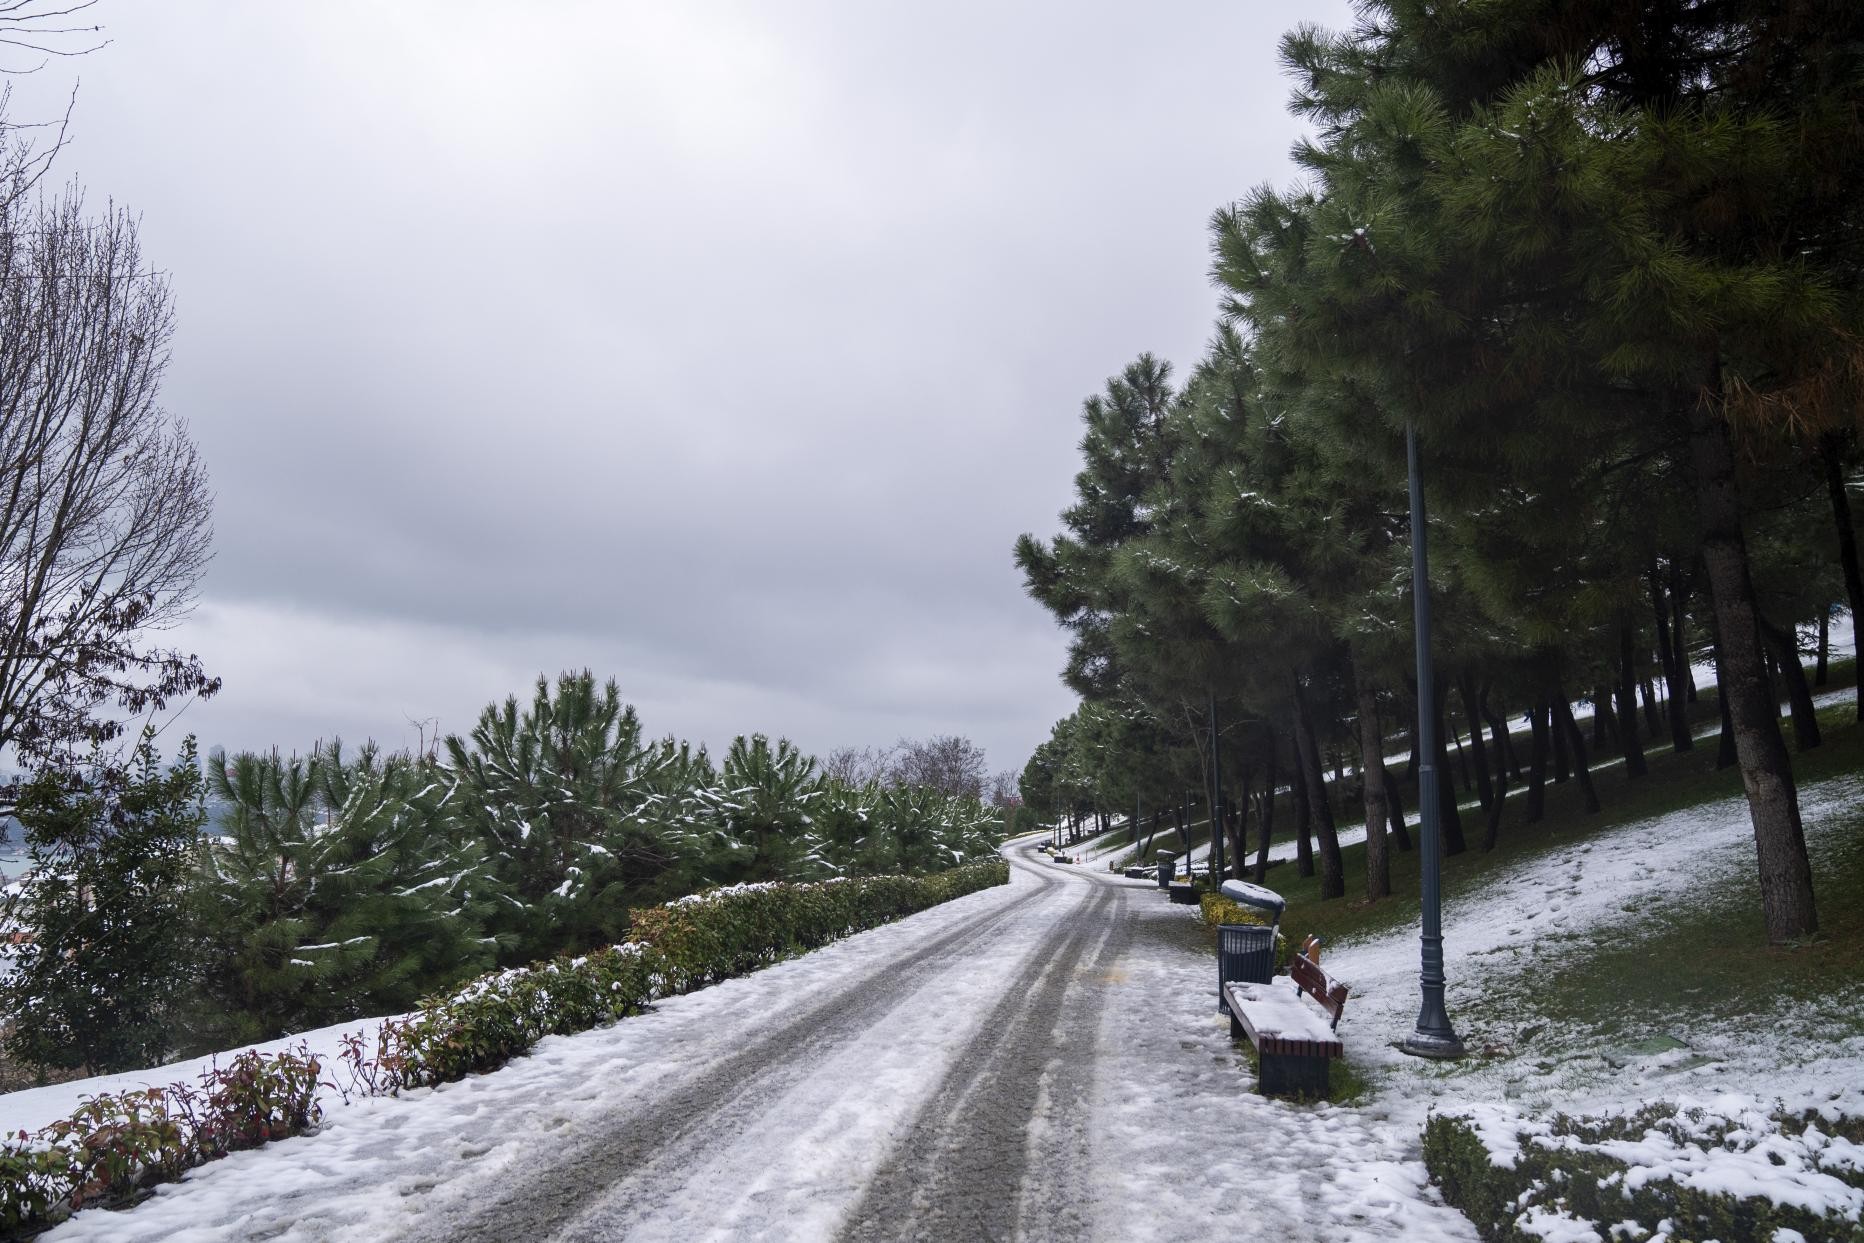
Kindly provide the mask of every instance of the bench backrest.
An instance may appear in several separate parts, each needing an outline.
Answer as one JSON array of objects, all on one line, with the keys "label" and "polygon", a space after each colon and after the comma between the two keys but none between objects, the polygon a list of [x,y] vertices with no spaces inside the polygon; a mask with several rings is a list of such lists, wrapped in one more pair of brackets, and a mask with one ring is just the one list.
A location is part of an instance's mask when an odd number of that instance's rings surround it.
[{"label": "bench backrest", "polygon": [[1332,980],[1313,958],[1303,951],[1293,958],[1290,965],[1290,975],[1300,990],[1315,1000],[1330,1016],[1332,1026],[1337,1027],[1349,990],[1345,984]]}]

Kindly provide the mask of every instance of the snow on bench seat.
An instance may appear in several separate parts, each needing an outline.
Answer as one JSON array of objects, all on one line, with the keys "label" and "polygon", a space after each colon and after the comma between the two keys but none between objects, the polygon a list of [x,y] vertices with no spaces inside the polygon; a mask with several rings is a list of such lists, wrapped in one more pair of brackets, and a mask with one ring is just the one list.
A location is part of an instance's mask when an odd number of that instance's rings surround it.
[{"label": "snow on bench seat", "polygon": [[1268,984],[1226,983],[1225,988],[1231,1007],[1260,1053],[1270,1055],[1316,1056],[1334,1058],[1343,1056],[1343,1045],[1322,1013],[1303,1002],[1301,991],[1290,977],[1280,976]]}]

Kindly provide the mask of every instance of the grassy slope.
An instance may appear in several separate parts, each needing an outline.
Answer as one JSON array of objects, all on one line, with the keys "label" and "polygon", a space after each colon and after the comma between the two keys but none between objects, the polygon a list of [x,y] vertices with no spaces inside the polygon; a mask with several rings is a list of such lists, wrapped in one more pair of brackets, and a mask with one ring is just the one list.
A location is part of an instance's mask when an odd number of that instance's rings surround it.
[{"label": "grassy slope", "polygon": [[[1815,1003],[1864,983],[1864,837],[1864,818],[1828,837],[1813,859],[1822,930],[1804,943],[1780,950],[1766,946],[1757,896],[1752,888],[1702,895],[1700,900],[1638,923],[1636,937],[1602,935],[1574,948],[1571,967],[1551,977],[1537,976],[1531,989],[1493,1001],[1516,1011],[1525,1003],[1552,1019],[1582,1022],[1604,1035],[1667,1013],[1729,1018],[1760,1013],[1783,997],[1802,999],[1831,1022],[1832,1011]],[[1716,799],[1741,795],[1738,770],[1715,771],[1716,739],[1712,736],[1681,756],[1649,742],[1650,775],[1638,781],[1626,780],[1621,766],[1594,773],[1604,811],[1583,817],[1575,784],[1549,785],[1546,820],[1524,826],[1516,788],[1494,852],[1479,850],[1480,823],[1466,811],[1463,821],[1472,849],[1444,861],[1444,889],[1452,894],[1481,887],[1492,869],[1621,824]],[[1322,903],[1316,878],[1299,878],[1292,863],[1273,867],[1268,883],[1290,899],[1284,927],[1294,939],[1316,932],[1333,941],[1415,925],[1418,918],[1418,855],[1392,851],[1393,897],[1374,903],[1355,896],[1364,889],[1364,845],[1344,848],[1349,897]],[[1801,785],[1864,771],[1864,735],[1849,700],[1820,713],[1824,745],[1792,758]],[[1840,1009],[1838,1021],[1864,1031],[1864,1013]],[[1834,668],[1833,687],[1850,684],[1849,665]],[[1712,719],[1715,710],[1711,691],[1702,706]]]}]

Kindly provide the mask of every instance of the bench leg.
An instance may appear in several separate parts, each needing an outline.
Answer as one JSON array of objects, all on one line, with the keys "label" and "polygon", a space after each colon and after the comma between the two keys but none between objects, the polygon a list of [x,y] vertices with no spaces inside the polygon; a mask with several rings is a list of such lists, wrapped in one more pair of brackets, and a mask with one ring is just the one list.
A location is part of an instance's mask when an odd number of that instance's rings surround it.
[{"label": "bench leg", "polygon": [[1311,1055],[1275,1054],[1259,1056],[1259,1090],[1263,1095],[1326,1099],[1330,1091],[1330,1057]]},{"label": "bench leg", "polygon": [[1230,1015],[1230,1038],[1235,1041],[1246,1039],[1246,1032],[1233,1011]]}]

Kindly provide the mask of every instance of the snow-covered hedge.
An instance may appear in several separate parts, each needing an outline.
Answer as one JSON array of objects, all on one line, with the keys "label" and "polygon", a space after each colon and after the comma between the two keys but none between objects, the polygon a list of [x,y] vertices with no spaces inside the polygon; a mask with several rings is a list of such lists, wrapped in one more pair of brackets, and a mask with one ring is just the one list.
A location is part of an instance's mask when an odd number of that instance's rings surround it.
[{"label": "snow-covered hedge", "polygon": [[450,996],[430,1000],[413,1016],[383,1023],[374,1054],[356,1045],[346,1052],[353,1078],[373,1093],[436,1084],[498,1067],[550,1034],[572,1034],[639,1011],[656,998],[688,992],[1009,879],[1007,864],[999,860],[924,876],[887,876],[800,883],[747,884],[711,890],[631,913],[630,940],[598,951],[481,977]]},{"label": "snow-covered hedge", "polygon": [[202,1073],[197,1084],[185,1083],[89,1098],[73,1115],[32,1134],[22,1131],[0,1143],[0,1231],[8,1238],[29,1237],[83,1206],[125,1206],[157,1183],[179,1179],[188,1168],[312,1128],[321,1116],[316,1096],[320,1063],[305,1049],[272,1055],[247,1052]]},{"label": "snow-covered hedge", "polygon": [[808,883],[744,885],[712,890],[632,914],[631,939],[658,952],[663,992],[677,993],[747,972],[777,960],[930,907],[974,891],[1008,882],[1008,864],[998,860],[921,876],[879,876]]},{"label": "snow-covered hedge", "polygon": [[1652,1103],[1599,1117],[1533,1120],[1504,1105],[1467,1106],[1430,1117],[1423,1134],[1425,1163],[1447,1201],[1461,1209],[1489,1243],[1542,1243],[1546,1238],[1645,1241],[1736,1240],[1864,1242],[1864,1119],[1829,1114],[1770,1112],[1749,1099],[1729,1098],[1705,1106]]},{"label": "snow-covered hedge", "polygon": [[641,1011],[655,995],[659,955],[630,941],[582,955],[491,973],[446,996],[427,1000],[414,1015],[382,1022],[373,1052],[358,1039],[347,1043],[343,1055],[353,1082],[367,1094],[378,1094],[454,1081],[468,1074],[494,1070],[526,1052],[548,1034],[573,1034]]},{"label": "snow-covered hedge", "polygon": [[[982,889],[1008,882],[1008,865],[1000,860],[923,876],[887,876],[818,882],[741,885],[712,890],[632,913],[631,940],[593,952],[485,975],[450,994],[427,1000],[415,1014],[382,1022],[372,1049],[360,1038],[349,1039],[342,1053],[350,1083],[335,1090],[377,1095],[446,1082],[500,1067],[548,1035],[580,1032],[642,1010],[656,998],[686,992]],[[85,1205],[127,1203],[155,1183],[173,1180],[203,1161],[310,1129],[319,1120],[316,1087],[325,1068],[306,1051],[269,1056],[247,1051],[191,1084],[92,1098],[71,1118],[0,1141],[0,1238],[26,1237]]]}]

